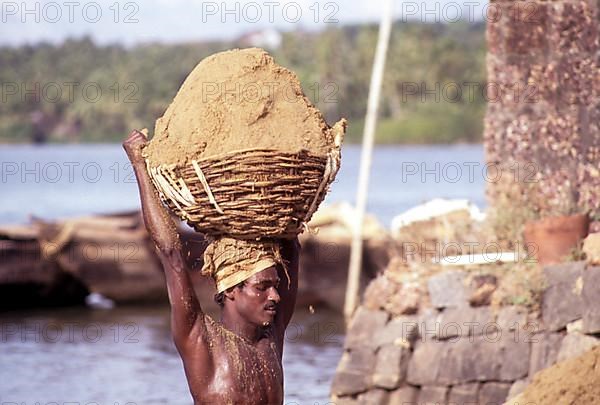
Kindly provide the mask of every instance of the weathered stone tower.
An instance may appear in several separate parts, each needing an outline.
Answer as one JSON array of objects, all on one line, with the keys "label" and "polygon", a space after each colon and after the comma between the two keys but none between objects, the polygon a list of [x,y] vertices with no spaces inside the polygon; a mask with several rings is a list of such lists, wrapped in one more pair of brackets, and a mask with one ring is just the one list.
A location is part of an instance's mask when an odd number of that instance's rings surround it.
[{"label": "weathered stone tower", "polygon": [[[488,10],[488,108],[485,123],[485,145],[487,162],[501,169],[502,179],[488,184],[489,203],[517,221],[525,219],[533,212],[543,215],[559,215],[590,212],[593,222],[591,231],[597,230],[600,219],[600,26],[598,0],[524,1],[492,0]],[[518,213],[512,212],[518,209],[525,210]]]}]

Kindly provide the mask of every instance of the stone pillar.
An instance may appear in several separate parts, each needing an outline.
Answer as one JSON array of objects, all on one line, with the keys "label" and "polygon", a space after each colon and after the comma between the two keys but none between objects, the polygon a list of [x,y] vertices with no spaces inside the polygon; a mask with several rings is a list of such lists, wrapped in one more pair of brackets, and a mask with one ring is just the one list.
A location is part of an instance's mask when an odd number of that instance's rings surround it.
[{"label": "stone pillar", "polygon": [[590,211],[594,220],[600,220],[600,55],[598,0],[525,1],[491,0],[487,15],[487,33],[488,109],[486,114],[484,139],[487,162],[500,170],[501,175],[490,171],[487,194],[494,211],[517,222],[530,219],[533,215],[559,215],[568,211]]}]

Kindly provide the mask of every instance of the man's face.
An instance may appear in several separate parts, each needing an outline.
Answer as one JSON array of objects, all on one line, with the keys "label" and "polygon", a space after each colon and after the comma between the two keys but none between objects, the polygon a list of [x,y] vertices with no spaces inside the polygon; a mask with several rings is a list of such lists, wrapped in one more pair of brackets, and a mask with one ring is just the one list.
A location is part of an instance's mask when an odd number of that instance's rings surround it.
[{"label": "man's face", "polygon": [[278,276],[277,268],[272,266],[252,276],[245,281],[245,285],[241,289],[237,288],[233,289],[234,299],[233,303],[239,314],[243,316],[248,321],[259,326],[267,326],[273,323],[280,299],[277,289],[280,280]]}]

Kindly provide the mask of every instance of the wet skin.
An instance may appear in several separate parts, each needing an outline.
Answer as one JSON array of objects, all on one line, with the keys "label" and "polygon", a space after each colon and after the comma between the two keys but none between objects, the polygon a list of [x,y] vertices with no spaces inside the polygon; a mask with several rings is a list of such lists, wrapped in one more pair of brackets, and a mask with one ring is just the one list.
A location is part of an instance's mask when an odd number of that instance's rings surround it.
[{"label": "wet skin", "polygon": [[193,287],[183,255],[175,224],[170,218],[166,208],[162,205],[147,173],[141,151],[146,142],[146,137],[138,131],[133,131],[122,144],[136,173],[141,200],[144,222],[153,241],[164,269],[171,308],[172,333],[175,345],[182,359],[191,394],[195,405],[210,404],[279,405],[283,403],[283,381],[282,358],[285,329],[289,323],[295,306],[298,278],[298,262],[300,246],[297,239],[290,241],[282,241],[282,256],[287,263],[288,279],[280,266],[268,268],[250,277],[241,288],[236,287],[226,291],[220,322],[216,322],[203,313]]}]

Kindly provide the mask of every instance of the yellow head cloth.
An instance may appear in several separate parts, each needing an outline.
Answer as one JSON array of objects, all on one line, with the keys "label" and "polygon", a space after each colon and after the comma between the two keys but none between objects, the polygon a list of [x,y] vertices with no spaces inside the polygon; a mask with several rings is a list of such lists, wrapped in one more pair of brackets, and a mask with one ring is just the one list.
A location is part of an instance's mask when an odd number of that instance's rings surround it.
[{"label": "yellow head cloth", "polygon": [[278,243],[274,242],[240,240],[224,237],[211,242],[204,253],[204,265],[202,269],[202,274],[206,276],[211,276],[215,281],[217,292],[222,292],[234,286],[256,274],[272,266],[279,264],[285,266],[280,254],[280,247]]}]

